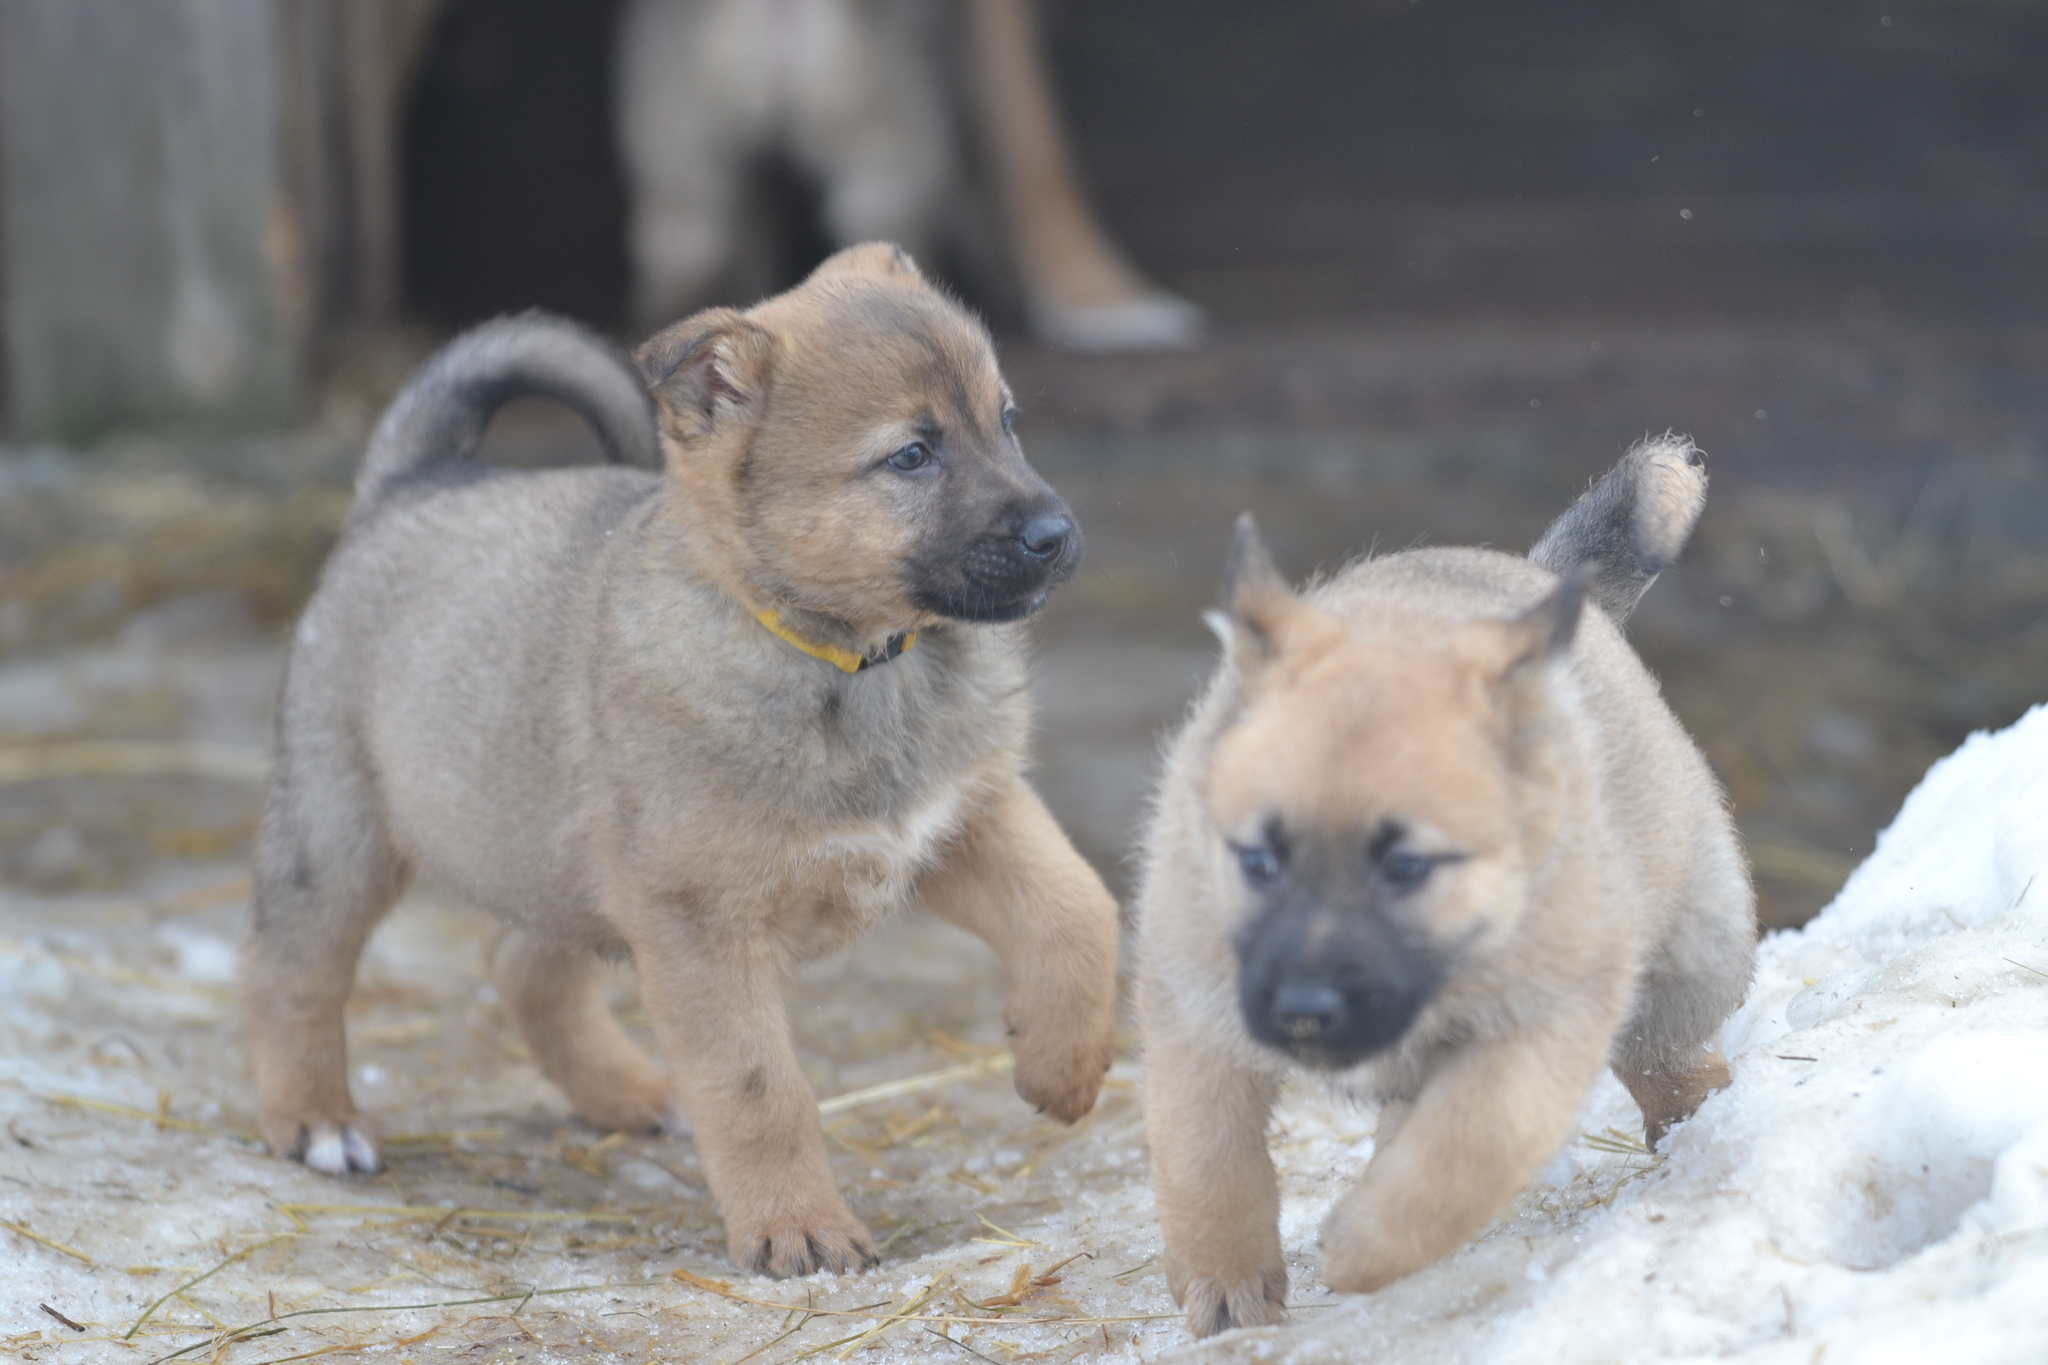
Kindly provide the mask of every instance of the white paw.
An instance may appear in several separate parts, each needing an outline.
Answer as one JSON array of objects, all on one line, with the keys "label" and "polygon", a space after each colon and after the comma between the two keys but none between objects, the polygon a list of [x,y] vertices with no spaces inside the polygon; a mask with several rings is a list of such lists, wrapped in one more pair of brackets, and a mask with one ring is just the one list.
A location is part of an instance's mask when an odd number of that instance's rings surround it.
[{"label": "white paw", "polygon": [[308,1167],[332,1175],[342,1175],[351,1172],[373,1173],[381,1169],[381,1159],[375,1142],[365,1133],[353,1125],[338,1125],[323,1122],[314,1124],[307,1138],[303,1159]]},{"label": "white paw", "polygon": [[1113,302],[1079,306],[1067,305],[1041,296],[1030,304],[1029,315],[1033,332],[1048,345],[1089,353],[1187,349],[1201,342],[1206,323],[1202,310],[1187,300],[1162,291],[1153,291]]}]

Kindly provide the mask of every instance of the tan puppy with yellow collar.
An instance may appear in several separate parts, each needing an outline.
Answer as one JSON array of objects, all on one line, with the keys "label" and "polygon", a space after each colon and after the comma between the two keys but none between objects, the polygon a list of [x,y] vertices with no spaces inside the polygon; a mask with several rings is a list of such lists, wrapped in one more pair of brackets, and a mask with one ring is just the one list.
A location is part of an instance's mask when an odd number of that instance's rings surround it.
[{"label": "tan puppy with yellow collar", "polygon": [[[367,453],[348,530],[296,632],[277,724],[277,755],[258,841],[256,906],[242,976],[263,1133],[273,1150],[332,1172],[378,1167],[378,1140],[348,1094],[342,1011],[363,942],[414,871],[496,915],[506,926],[491,963],[503,1000],[538,1064],[589,1122],[612,1129],[692,1126],[737,1264],[783,1276],[873,1263],[873,1240],[835,1190],[815,1105],[792,1048],[782,995],[791,968],[916,901],[986,939],[1004,960],[1018,1093],[1067,1123],[1089,1111],[1113,1052],[1115,904],[1021,776],[1030,713],[1021,622],[1079,562],[1081,537],[1064,505],[1026,463],[1011,430],[1012,405],[985,331],[888,244],[842,251],[801,286],[745,312],[709,310],[661,333],[629,360],[570,324],[530,317],[486,325],[443,350],[392,404]],[[586,414],[624,467],[493,472],[467,459],[494,407],[519,393],[547,393]],[[605,1006],[605,959],[632,957],[668,1074],[631,1045]]]}]

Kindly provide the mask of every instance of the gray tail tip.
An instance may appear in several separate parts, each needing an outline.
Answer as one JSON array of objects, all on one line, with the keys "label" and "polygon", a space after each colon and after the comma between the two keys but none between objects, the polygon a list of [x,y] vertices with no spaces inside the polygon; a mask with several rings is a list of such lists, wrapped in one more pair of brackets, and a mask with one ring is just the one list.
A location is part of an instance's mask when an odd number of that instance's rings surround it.
[{"label": "gray tail tip", "polygon": [[1632,471],[1633,530],[1637,557],[1642,571],[1654,576],[1675,561],[1693,530],[1704,506],[1707,484],[1705,455],[1688,437],[1668,432],[1658,437],[1645,437],[1632,447],[1623,461]]}]

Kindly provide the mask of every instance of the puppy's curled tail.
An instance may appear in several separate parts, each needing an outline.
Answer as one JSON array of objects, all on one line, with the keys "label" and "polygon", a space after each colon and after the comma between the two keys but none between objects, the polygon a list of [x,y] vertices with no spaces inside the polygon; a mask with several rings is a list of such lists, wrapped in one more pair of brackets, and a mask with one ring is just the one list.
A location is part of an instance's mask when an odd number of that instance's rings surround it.
[{"label": "puppy's curled tail", "polygon": [[1703,453],[1687,437],[1669,433],[1637,442],[1614,468],[1564,511],[1529,552],[1530,561],[1563,577],[1588,560],[1597,567],[1587,592],[1618,624],[1625,621],[1658,574],[1674,560],[1690,534],[1703,507],[1707,482]]},{"label": "puppy's curled tail", "polygon": [[394,399],[372,436],[357,481],[353,516],[367,515],[397,485],[442,465],[471,458],[494,411],[512,398],[531,395],[552,398],[571,408],[592,424],[611,461],[654,470],[659,466],[656,411],[644,379],[627,356],[607,341],[573,322],[536,311],[487,322],[457,337],[428,360]]}]

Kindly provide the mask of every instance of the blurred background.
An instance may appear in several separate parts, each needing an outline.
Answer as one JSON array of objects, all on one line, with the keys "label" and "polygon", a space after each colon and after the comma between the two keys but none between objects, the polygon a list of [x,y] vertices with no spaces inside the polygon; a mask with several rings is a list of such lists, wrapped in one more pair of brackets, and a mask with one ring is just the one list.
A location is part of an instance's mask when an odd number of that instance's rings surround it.
[{"label": "blurred background", "polygon": [[[920,214],[921,256],[995,327],[1016,390],[1027,452],[1072,502],[1089,534],[1090,565],[1044,615],[1037,775],[1069,830],[1120,891],[1125,855],[1160,741],[1212,659],[1198,615],[1213,591],[1231,518],[1257,512],[1290,574],[1336,566],[1371,546],[1485,542],[1519,550],[1635,437],[1688,431],[1708,451],[1709,509],[1687,557],[1646,600],[1631,633],[1728,786],[1771,925],[1799,924],[1830,897],[1915,779],[1974,728],[2002,725],[2048,695],[2048,6],[2035,0],[1039,0],[1028,84],[1006,105],[984,40],[1004,5],[867,0],[850,8],[889,41],[869,67],[930,94],[921,132],[936,150]],[[0,455],[0,881],[23,897],[92,896],[243,858],[284,630],[313,586],[368,426],[403,377],[439,340],[476,319],[535,305],[634,339],[637,205],[651,193],[616,116],[623,9],[615,0],[0,0],[0,305],[9,447]],[[836,165],[776,139],[736,134],[726,166],[732,239],[687,303],[741,302],[794,282],[846,224]],[[509,464],[594,459],[595,445],[564,412],[516,403],[493,426],[489,457]],[[1031,251],[1044,203],[1068,203],[1083,265],[1111,282],[1086,299]],[[1139,301],[1154,309],[1134,332],[1083,331],[1060,308]],[[1030,89],[1051,94],[1052,121],[1030,122]],[[761,0],[798,23],[814,0]]]}]

